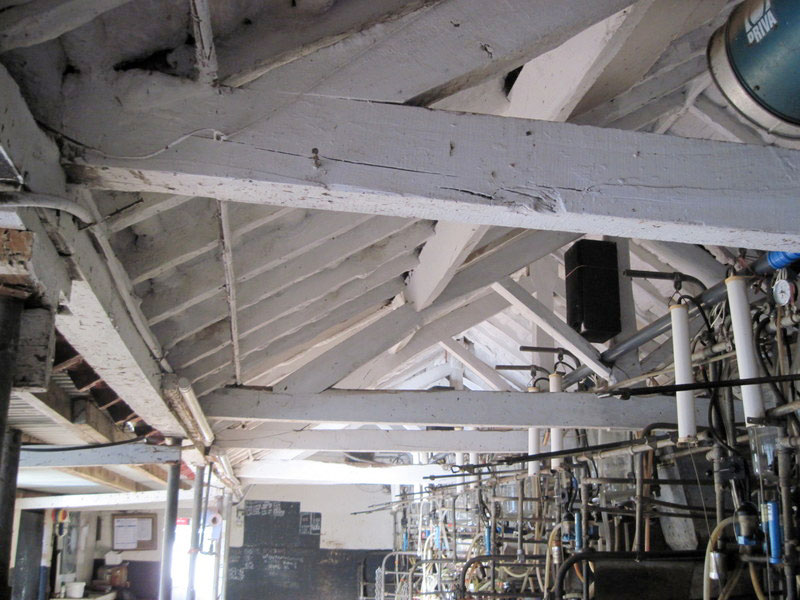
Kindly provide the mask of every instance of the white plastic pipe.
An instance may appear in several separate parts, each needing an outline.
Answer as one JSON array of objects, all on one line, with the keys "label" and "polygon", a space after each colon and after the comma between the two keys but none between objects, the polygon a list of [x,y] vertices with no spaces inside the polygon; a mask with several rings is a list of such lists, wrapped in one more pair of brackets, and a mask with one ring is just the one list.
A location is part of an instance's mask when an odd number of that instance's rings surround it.
[{"label": "white plastic pipe", "polygon": [[[733,275],[725,280],[728,293],[738,368],[740,378],[754,378],[760,376],[756,358],[750,308],[746,288],[748,278]],[[747,385],[741,387],[745,420],[752,418],[763,418],[765,414],[763,401],[759,385]]]},{"label": "white plastic pipe", "polygon": [[[550,428],[550,451],[553,452],[563,450],[563,429],[559,428]],[[562,377],[560,373],[553,373],[549,375],[549,392],[562,392]],[[551,458],[551,469],[556,470],[562,468],[563,458]]]},{"label": "white plastic pipe", "polygon": [[[540,428],[534,427],[528,428],[528,454],[537,454],[541,452],[540,441]],[[541,465],[541,461],[532,461],[528,463],[528,475],[531,476],[538,474],[540,471]]]},{"label": "white plastic pipe", "polygon": [[[684,303],[670,306],[675,374],[675,384],[694,384],[691,355],[688,308]],[[695,392],[690,390],[676,392],[677,406],[677,415],[679,443],[686,443],[694,441],[697,433],[695,403]]]}]

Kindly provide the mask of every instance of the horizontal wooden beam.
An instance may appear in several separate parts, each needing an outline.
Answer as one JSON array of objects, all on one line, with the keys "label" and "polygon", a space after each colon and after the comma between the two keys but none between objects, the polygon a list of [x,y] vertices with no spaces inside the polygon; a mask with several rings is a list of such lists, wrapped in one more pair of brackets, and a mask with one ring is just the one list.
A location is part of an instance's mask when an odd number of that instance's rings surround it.
[{"label": "horizontal wooden beam", "polygon": [[[147,507],[161,508],[165,505],[167,497],[166,490],[123,493],[91,494],[80,494],[21,498],[16,501],[15,508],[22,510],[40,510],[54,508],[78,509],[86,511],[93,511],[123,509],[131,509]],[[190,505],[192,500],[193,492],[189,491],[179,492],[179,502],[184,505]]]},{"label": "horizontal wooden beam", "polygon": [[56,38],[89,22],[101,14],[128,2],[130,0],[34,0],[26,2],[21,2],[16,6],[12,6],[0,14],[0,53],[16,48],[33,46]]},{"label": "horizontal wooden beam", "polygon": [[307,460],[291,460],[289,461],[255,461],[244,464],[236,469],[237,476],[244,482],[251,483],[263,482],[278,483],[312,483],[316,485],[335,484],[369,484],[384,485],[393,484],[410,485],[431,483],[423,478],[429,475],[441,475],[447,473],[441,465],[415,465],[368,467],[337,463],[322,462]]},{"label": "horizontal wooden beam", "polygon": [[88,151],[67,166],[72,178],[93,187],[130,191],[172,192],[246,202],[495,225],[766,249],[788,249],[800,246],[800,222],[795,217],[796,172],[800,169],[800,151],[789,150],[528,120],[430,110],[423,108],[319,97],[298,97],[294,104],[231,141],[194,137],[145,160],[114,159]]},{"label": "horizontal wooden beam", "polygon": [[64,451],[58,446],[52,446],[42,445],[30,450],[23,448],[20,460],[20,467],[44,467],[48,468],[151,464],[174,462],[180,460],[181,451],[179,446],[160,446],[137,443],[128,444],[106,447]]},{"label": "horizontal wooden beam", "polygon": [[[603,398],[590,393],[546,393],[447,391],[329,391],[318,394],[298,394],[275,393],[258,388],[224,388],[208,394],[201,402],[208,418],[232,420],[302,423],[324,422],[330,423],[403,425],[495,427],[523,427],[532,426],[572,428],[576,427],[630,430],[642,428],[654,422],[672,422],[676,419],[675,398],[660,396],[643,400],[625,401],[609,397]],[[702,400],[697,400],[698,423],[704,422],[707,404]]]},{"label": "horizontal wooden beam", "polygon": [[259,428],[250,430],[233,429],[220,432],[214,444],[222,448],[245,448],[250,449],[355,452],[461,452],[506,453],[526,452],[528,448],[527,431],[436,431],[361,429],[285,431]]}]

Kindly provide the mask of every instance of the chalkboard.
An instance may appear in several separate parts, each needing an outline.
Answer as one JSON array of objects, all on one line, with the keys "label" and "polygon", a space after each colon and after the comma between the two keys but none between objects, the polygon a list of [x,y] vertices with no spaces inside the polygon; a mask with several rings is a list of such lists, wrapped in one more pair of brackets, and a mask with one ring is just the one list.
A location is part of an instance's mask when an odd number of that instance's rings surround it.
[{"label": "chalkboard", "polygon": [[230,548],[228,578],[228,595],[234,598],[268,598],[278,600],[353,600],[358,597],[358,572],[363,562],[368,561],[367,572],[372,573],[385,553],[365,550],[320,550],[322,513],[301,512],[299,502],[245,501],[244,543],[241,548]]}]

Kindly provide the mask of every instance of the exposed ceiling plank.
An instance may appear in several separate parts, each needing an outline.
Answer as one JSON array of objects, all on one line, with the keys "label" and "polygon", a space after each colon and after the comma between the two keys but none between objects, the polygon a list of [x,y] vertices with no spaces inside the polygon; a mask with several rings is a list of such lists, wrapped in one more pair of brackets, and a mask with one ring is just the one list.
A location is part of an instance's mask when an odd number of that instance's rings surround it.
[{"label": "exposed ceiling plank", "polygon": [[[252,279],[237,286],[239,293],[239,328],[243,357],[254,349],[262,348],[271,340],[260,331],[268,327],[272,336],[289,331],[287,317],[296,325],[293,313],[302,311],[309,321],[320,317],[326,306],[329,311],[355,298],[359,292],[369,290],[413,268],[419,262],[413,251],[431,235],[433,226],[428,222],[419,222],[391,236],[342,260],[338,265],[321,271],[277,292],[269,287],[251,286]],[[189,331],[198,330],[197,334],[175,346],[169,353],[170,360],[175,360],[175,366],[187,365],[208,354],[211,348],[224,346],[230,341],[220,326],[210,331],[201,328],[207,323],[202,307],[196,307],[201,309],[182,316],[179,321]],[[186,338],[186,333],[173,329],[169,334],[178,339]]]},{"label": "exposed ceiling plank", "polygon": [[436,225],[435,234],[425,245],[420,254],[420,264],[413,271],[407,283],[406,296],[418,312],[431,305],[446,287],[459,268],[484,236],[489,227],[440,221]]},{"label": "exposed ceiling plank", "polygon": [[[322,391],[332,386],[370,360],[405,338],[426,322],[453,308],[454,302],[490,284],[498,278],[515,271],[525,264],[529,264],[559,248],[574,237],[570,234],[547,232],[538,232],[530,238],[533,242],[526,253],[516,257],[516,261],[524,261],[521,265],[514,261],[496,264],[499,251],[473,263],[460,270],[435,303],[418,314],[409,304],[388,313],[379,321],[362,330],[344,343],[332,349],[275,385],[277,389],[289,390],[298,385],[302,391]],[[498,270],[489,271],[485,268],[490,264]]]},{"label": "exposed ceiling plank", "polygon": [[[417,264],[417,257],[411,253],[397,257],[388,263],[385,268],[378,271],[363,279],[355,279],[340,288],[332,290],[318,300],[296,311],[289,313],[278,319],[273,319],[242,337],[240,344],[241,358],[246,361],[248,367],[252,366],[252,359],[260,360],[262,351],[274,359],[276,344],[296,343],[301,339],[307,339],[312,331],[319,335],[321,327],[330,327],[331,322],[326,316],[344,320],[344,316],[359,310],[359,305],[366,304],[373,307],[380,299],[382,294],[384,301],[390,297],[385,295],[389,288],[382,287],[387,285],[396,290],[397,283],[402,283],[401,275]],[[189,378],[201,376],[206,369],[213,370],[218,366],[222,366],[227,357],[218,354],[193,363],[180,371]],[[292,336],[293,342],[287,342],[286,336]]]},{"label": "exposed ceiling plank", "polygon": [[629,29],[625,40],[603,73],[597,80],[576,109],[577,114],[583,113],[602,103],[607,102],[638,83],[662,55],[673,40],[716,16],[728,0],[638,0],[630,10],[630,14],[622,28]]},{"label": "exposed ceiling plank", "polygon": [[608,378],[611,372],[610,368],[603,364],[600,358],[600,353],[595,347],[535,298],[523,286],[508,278],[491,286],[494,291],[505,298],[513,307],[567,349],[577,356],[580,361],[590,367],[592,371],[604,378]]},{"label": "exposed ceiling plank", "polygon": [[20,467],[35,467],[48,468],[150,464],[174,462],[180,460],[181,450],[179,446],[160,446],[141,443],[133,443],[108,447],[80,449],[67,452],[59,451],[59,446],[39,446],[36,451],[22,451],[20,461]]},{"label": "exposed ceiling plank", "polygon": [[702,94],[696,98],[694,103],[690,109],[705,122],[711,125],[734,141],[751,144],[763,144],[764,142],[760,135],[748,125],[726,109],[714,103],[706,95]]},{"label": "exposed ceiling plank", "polygon": [[[233,143],[193,137],[155,157],[139,161],[114,160],[90,153],[69,165],[73,177],[92,186],[126,190],[164,191],[168,187],[186,194],[220,196],[241,201],[487,224],[677,241],[728,244],[763,249],[785,249],[800,244],[800,228],[793,216],[794,182],[790,172],[800,161],[798,151],[696,140],[553,123],[427,110],[419,108],[315,97],[297,101],[292,109],[258,126]],[[484,150],[487,140],[495,140],[496,150],[488,155]],[[750,201],[756,192],[762,200],[757,207]],[[760,181],[773,182],[767,191]]]},{"label": "exposed ceiling plank", "polygon": [[[319,94],[426,104],[477,84],[495,75],[502,75],[557,46],[584,29],[624,8],[631,0],[599,0],[589,3],[578,0],[565,0],[555,3],[545,0],[508,0],[504,2],[488,4],[482,0],[444,0],[413,14],[391,23],[379,23],[348,37],[344,43],[326,48],[271,74],[252,83],[263,88],[274,88],[277,82],[287,81],[295,92],[298,84]],[[237,60],[235,64],[248,64],[252,62]],[[350,3],[344,3],[340,10],[347,8]],[[398,63],[397,55],[406,57]]]},{"label": "exposed ceiling plank", "polygon": [[192,197],[172,195],[152,194],[142,194],[136,202],[105,217],[103,221],[109,233],[115,233],[165,212],[192,200]]},{"label": "exposed ceiling plank", "polygon": [[[556,234],[552,232],[529,232],[511,239],[488,254],[482,255],[459,271],[434,305],[428,309],[424,321],[408,331],[408,335],[414,334],[406,346],[392,353],[385,353],[348,375],[341,383],[341,387],[356,389],[371,387],[382,377],[390,373],[416,354],[437,343],[441,339],[457,335],[489,317],[507,308],[507,302],[495,294],[475,301],[462,308],[452,305],[454,301],[458,301],[478,289],[488,286],[505,274],[510,274],[539,260],[579,237],[571,234]],[[447,309],[440,311],[437,307]]]},{"label": "exposed ceiling plank", "polygon": [[[329,423],[440,426],[505,427],[551,426],[558,427],[607,428],[629,430],[640,429],[654,422],[672,422],[675,418],[675,399],[667,397],[654,397],[633,402],[611,397],[599,397],[595,394],[571,392],[554,393],[443,391],[329,391],[318,394],[286,394],[270,392],[257,388],[225,388],[214,391],[201,401],[208,418],[296,423],[320,422]],[[697,399],[698,419],[705,421],[705,400]]]},{"label": "exposed ceiling plank", "polygon": [[60,471],[103,486],[123,492],[137,492],[146,491],[150,488],[103,467],[90,466],[90,467],[59,468]]},{"label": "exposed ceiling plank", "polygon": [[[369,217],[308,211],[292,211],[271,222],[268,226],[251,231],[234,242],[234,267],[239,284],[316,248],[352,229],[368,219]],[[143,297],[142,309],[151,324],[157,324],[165,319],[185,312],[189,307],[213,297],[220,293],[223,276],[216,257],[186,266],[176,275],[158,284]],[[228,311],[223,301],[223,309],[219,319]]]},{"label": "exposed ceiling plank", "polygon": [[87,23],[102,14],[124,4],[130,0],[32,0],[7,9],[0,14],[0,53],[17,48],[33,46],[54,39]]},{"label": "exposed ceiling plank", "polygon": [[460,342],[448,338],[439,341],[441,347],[454,356],[467,368],[471,370],[491,389],[497,391],[507,391],[518,390],[517,386],[507,380],[494,370],[493,366],[488,365],[482,361]]},{"label": "exposed ceiling plank", "polygon": [[252,483],[262,482],[269,483],[312,483],[316,485],[337,484],[413,485],[414,484],[425,485],[430,483],[423,478],[427,476],[445,473],[441,465],[414,465],[392,466],[385,465],[370,467],[337,463],[302,460],[292,461],[256,461],[245,463],[237,468],[236,473],[243,482]]},{"label": "exposed ceiling plank", "polygon": [[250,430],[227,430],[217,434],[215,445],[221,448],[244,448],[264,450],[288,450],[354,452],[469,452],[492,453],[518,453],[527,451],[527,431],[422,431],[366,429],[346,430],[278,430],[258,428]]}]

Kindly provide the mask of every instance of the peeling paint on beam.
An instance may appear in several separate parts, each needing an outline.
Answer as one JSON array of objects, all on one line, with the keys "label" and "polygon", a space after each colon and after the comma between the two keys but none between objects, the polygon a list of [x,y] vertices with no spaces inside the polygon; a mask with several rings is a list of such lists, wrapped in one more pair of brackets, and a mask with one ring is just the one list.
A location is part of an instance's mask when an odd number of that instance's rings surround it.
[{"label": "peeling paint on beam", "polygon": [[433,111],[421,108],[322,98],[307,98],[231,142],[189,137],[184,143],[148,160],[124,161],[90,155],[68,166],[73,178],[93,187],[123,190],[167,191],[250,202],[352,212],[686,242],[740,246],[762,249],[788,249],[800,246],[800,223],[794,217],[795,194],[800,175],[800,152],[789,150],[499,117]]},{"label": "peeling paint on beam", "polygon": [[[318,394],[268,392],[262,388],[224,388],[210,393],[201,403],[207,416],[213,419],[265,421],[289,423],[324,423],[447,426],[502,427],[549,426],[635,430],[655,422],[672,422],[676,417],[675,399],[661,396],[631,401],[608,397],[602,398],[590,393],[546,393],[446,391],[329,391]],[[706,400],[697,399],[698,423],[705,422]]]}]

